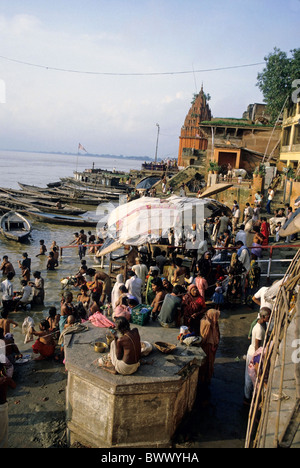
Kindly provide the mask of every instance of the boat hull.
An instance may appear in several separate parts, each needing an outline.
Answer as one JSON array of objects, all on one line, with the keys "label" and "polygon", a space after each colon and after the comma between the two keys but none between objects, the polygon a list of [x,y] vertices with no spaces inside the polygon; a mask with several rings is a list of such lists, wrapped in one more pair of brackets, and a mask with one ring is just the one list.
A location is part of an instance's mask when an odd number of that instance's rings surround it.
[{"label": "boat hull", "polygon": [[51,213],[34,212],[30,211],[26,211],[26,214],[32,218],[40,222],[48,223],[53,224],[66,225],[82,227],[95,227],[97,224],[97,220],[91,219],[86,219],[78,217],[66,216],[62,216]]},{"label": "boat hull", "polygon": [[32,228],[30,223],[24,216],[17,212],[9,211],[1,217],[0,222],[0,231],[3,236],[9,240],[12,240],[18,242],[26,242],[30,235]]}]

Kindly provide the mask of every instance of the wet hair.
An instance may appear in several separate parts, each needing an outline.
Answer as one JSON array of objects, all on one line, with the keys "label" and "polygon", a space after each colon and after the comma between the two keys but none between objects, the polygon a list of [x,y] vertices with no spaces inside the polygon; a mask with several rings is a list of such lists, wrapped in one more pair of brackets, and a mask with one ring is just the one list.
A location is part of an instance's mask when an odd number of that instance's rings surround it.
[{"label": "wet hair", "polygon": [[96,274],[96,270],[92,268],[88,268],[87,270],[87,274],[90,276],[94,276]]},{"label": "wet hair", "polygon": [[49,308],[49,315],[50,317],[54,317],[56,315],[57,311],[56,307],[53,306]]},{"label": "wet hair", "polygon": [[50,328],[50,324],[49,324],[48,320],[45,319],[40,322],[41,326],[47,330]]},{"label": "wet hair", "polygon": [[128,320],[124,317],[118,317],[115,319],[116,329],[122,334],[123,334],[127,331],[130,330],[130,324]]},{"label": "wet hair", "polygon": [[153,279],[152,284],[153,285],[154,285],[160,288],[163,288],[163,284],[161,278],[159,277],[157,277]]},{"label": "wet hair", "polygon": [[271,312],[271,309],[267,307],[264,307],[260,309],[259,314],[260,318],[265,318],[269,316],[270,316]]},{"label": "wet hair", "polygon": [[176,295],[184,294],[186,292],[184,287],[180,285],[175,285],[173,289],[173,293]]}]

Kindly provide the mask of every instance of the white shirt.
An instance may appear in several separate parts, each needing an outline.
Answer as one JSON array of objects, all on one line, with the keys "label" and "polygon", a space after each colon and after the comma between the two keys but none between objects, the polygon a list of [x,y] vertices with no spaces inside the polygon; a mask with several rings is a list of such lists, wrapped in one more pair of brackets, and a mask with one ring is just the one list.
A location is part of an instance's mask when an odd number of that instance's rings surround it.
[{"label": "white shirt", "polygon": [[136,276],[134,276],[132,277],[126,281],[125,286],[127,289],[129,294],[135,297],[139,300],[139,303],[141,303],[141,294],[142,284],[142,280]]},{"label": "white shirt", "polygon": [[148,273],[148,269],[146,265],[142,264],[137,264],[132,267],[132,269],[135,273],[138,278],[142,279],[143,282],[145,282],[146,277]]},{"label": "white shirt", "polygon": [[261,324],[257,323],[253,328],[252,333],[251,345],[249,346],[248,351],[248,355],[253,356],[256,350],[255,348],[256,340],[258,340],[260,341],[260,345],[262,345],[265,337],[265,329]]},{"label": "white shirt", "polygon": [[0,363],[5,364],[6,362],[6,349],[5,342],[4,340],[0,340]]},{"label": "white shirt", "polygon": [[148,269],[146,265],[142,264],[137,264],[132,267],[132,269],[138,278],[140,278],[142,282],[142,290],[144,290],[145,286],[146,277],[148,273]]},{"label": "white shirt", "polygon": [[251,263],[249,254],[247,250],[248,249],[243,249],[239,257],[239,259],[245,268],[247,272],[250,270],[250,263]]},{"label": "white shirt", "polygon": [[20,298],[20,302],[28,302],[31,295],[32,290],[31,287],[32,286],[27,285],[22,288],[22,290],[23,294],[21,300]]},{"label": "white shirt", "polygon": [[233,217],[238,218],[240,217],[240,209],[236,209],[234,212]]},{"label": "white shirt", "polygon": [[261,287],[254,295],[254,296],[256,299],[260,299],[260,308],[266,307],[270,309],[271,310],[273,309],[273,305],[272,303],[265,300],[264,296],[267,291],[270,288],[268,287]]},{"label": "white shirt", "polygon": [[272,200],[274,196],[274,192],[272,189],[269,193],[268,198],[268,200]]},{"label": "white shirt", "polygon": [[13,283],[7,279],[1,283],[2,296],[2,300],[8,301],[13,299]]},{"label": "white shirt", "polygon": [[241,231],[238,231],[235,238],[235,242],[241,241],[246,247],[246,242],[247,236],[246,232],[243,230],[239,230]]}]

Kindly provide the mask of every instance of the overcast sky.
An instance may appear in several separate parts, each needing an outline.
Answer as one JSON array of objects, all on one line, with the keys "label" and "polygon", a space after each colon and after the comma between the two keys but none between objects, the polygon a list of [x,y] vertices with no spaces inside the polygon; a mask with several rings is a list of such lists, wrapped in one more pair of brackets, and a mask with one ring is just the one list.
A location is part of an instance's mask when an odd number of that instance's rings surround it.
[{"label": "overcast sky", "polygon": [[257,73],[263,70],[263,65],[206,72],[201,70],[230,67],[259,63],[276,47],[288,53],[291,49],[299,47],[300,0],[105,0],[0,0],[0,149],[10,149],[76,152],[79,141],[90,153],[154,157],[158,123],[160,127],[158,159],[168,156],[177,157],[180,131],[194,94],[199,92],[203,81],[204,91],[211,95],[210,106],[214,117],[241,117],[249,103],[262,102],[263,98],[256,84]]}]

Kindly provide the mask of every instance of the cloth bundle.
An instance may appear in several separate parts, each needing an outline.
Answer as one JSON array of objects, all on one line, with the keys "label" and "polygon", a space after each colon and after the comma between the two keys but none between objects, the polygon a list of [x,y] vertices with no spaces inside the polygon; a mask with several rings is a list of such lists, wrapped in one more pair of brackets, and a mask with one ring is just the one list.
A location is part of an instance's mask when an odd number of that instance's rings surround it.
[{"label": "cloth bundle", "polygon": [[34,328],[34,320],[30,317],[26,317],[22,325],[22,334],[26,335],[25,336],[24,344],[34,340],[33,339],[32,328]]}]

